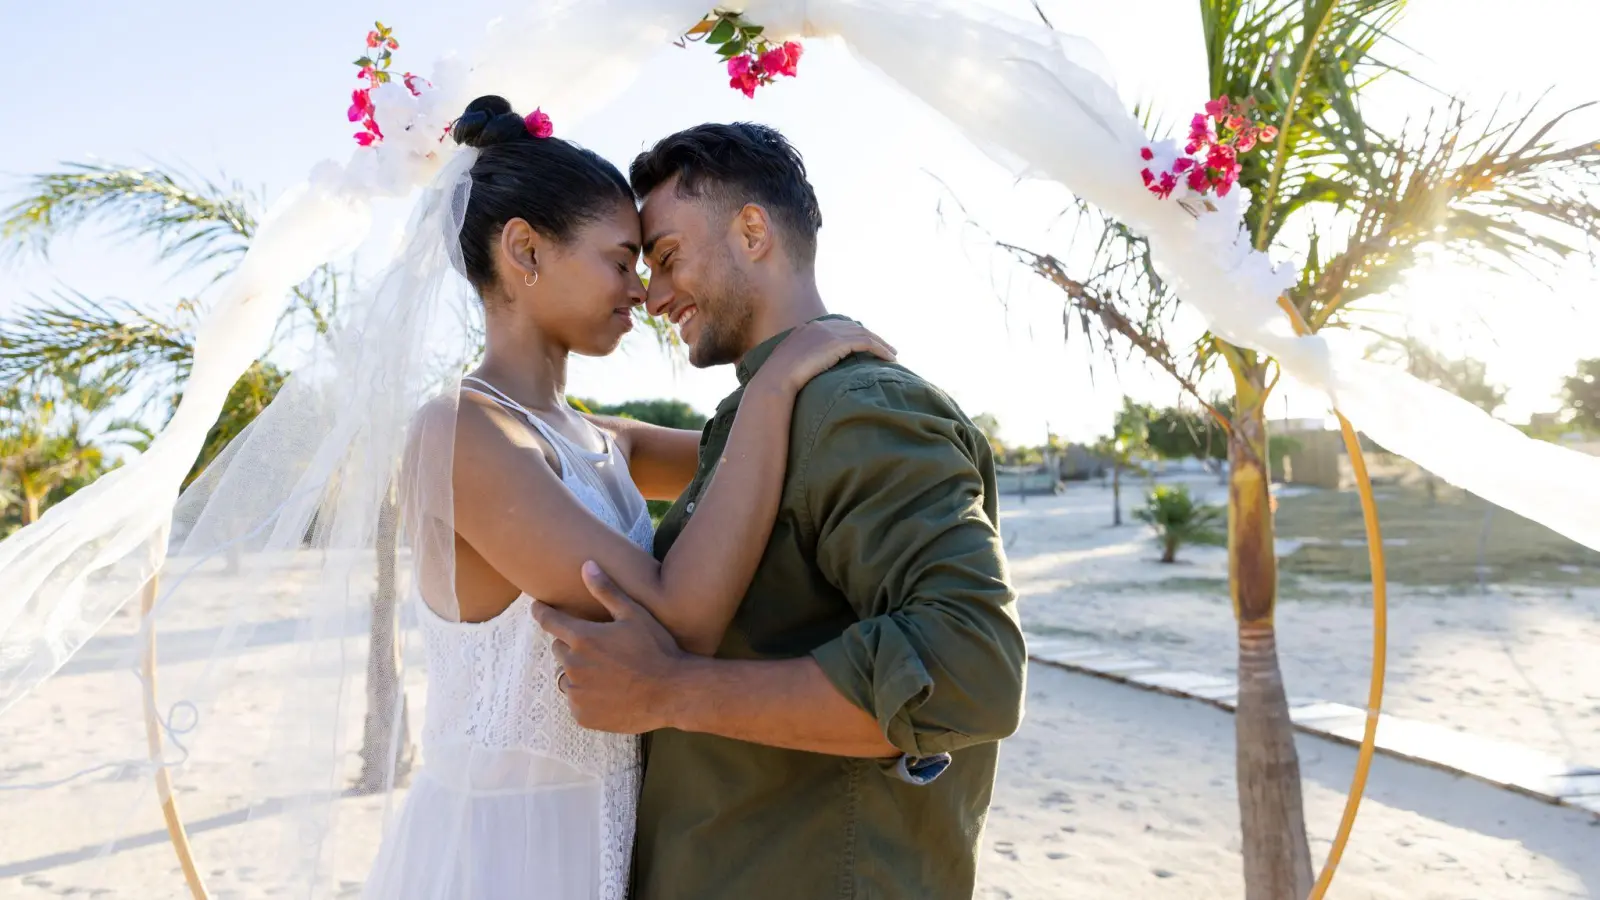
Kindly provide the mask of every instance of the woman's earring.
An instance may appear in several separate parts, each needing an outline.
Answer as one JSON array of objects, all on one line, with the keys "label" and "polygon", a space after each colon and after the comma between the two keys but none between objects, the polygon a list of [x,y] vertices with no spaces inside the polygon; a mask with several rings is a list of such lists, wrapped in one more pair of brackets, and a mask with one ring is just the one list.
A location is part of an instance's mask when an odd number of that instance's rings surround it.
[{"label": "woman's earring", "polygon": [[537,284],[540,275],[537,270],[532,273],[531,277],[525,274],[524,280],[525,286],[531,287]]}]

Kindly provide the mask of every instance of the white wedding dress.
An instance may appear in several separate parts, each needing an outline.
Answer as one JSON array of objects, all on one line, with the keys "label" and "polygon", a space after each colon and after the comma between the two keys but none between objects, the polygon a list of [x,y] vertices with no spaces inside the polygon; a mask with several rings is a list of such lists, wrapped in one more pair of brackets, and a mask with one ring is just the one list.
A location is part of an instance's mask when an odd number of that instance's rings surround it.
[{"label": "white wedding dress", "polygon": [[[551,639],[530,616],[531,598],[524,593],[501,614],[483,623],[448,622],[418,598],[417,608],[426,657],[428,693],[422,741],[423,761],[395,828],[385,837],[363,895],[378,900],[621,900],[626,895],[640,775],[637,737],[589,731],[577,725],[557,687]],[[650,516],[614,441],[605,435],[606,452],[596,454],[581,448],[487,383],[469,377],[461,388],[487,397],[525,420],[555,448],[567,488],[595,515],[647,551],[654,536]]]}]

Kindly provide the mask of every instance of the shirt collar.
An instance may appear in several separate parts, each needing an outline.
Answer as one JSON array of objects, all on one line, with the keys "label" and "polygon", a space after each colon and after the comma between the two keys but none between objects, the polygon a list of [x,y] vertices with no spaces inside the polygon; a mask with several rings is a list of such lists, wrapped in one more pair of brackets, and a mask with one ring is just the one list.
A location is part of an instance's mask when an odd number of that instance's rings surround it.
[{"label": "shirt collar", "polygon": [[[736,374],[741,387],[746,386],[771,356],[777,347],[794,329],[788,329],[760,343],[745,354],[736,366]],[[811,321],[819,321],[833,319],[847,320],[848,317],[837,314],[827,314]]]}]

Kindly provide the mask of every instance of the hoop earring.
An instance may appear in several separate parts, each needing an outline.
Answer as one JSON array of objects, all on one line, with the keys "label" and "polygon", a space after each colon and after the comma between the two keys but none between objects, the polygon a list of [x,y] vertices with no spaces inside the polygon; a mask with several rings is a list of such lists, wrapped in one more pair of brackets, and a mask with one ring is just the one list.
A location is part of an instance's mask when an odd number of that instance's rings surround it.
[{"label": "hoop earring", "polygon": [[537,284],[539,277],[538,271],[534,271],[531,277],[531,281],[529,276],[525,275],[524,280],[525,286],[531,287]]}]

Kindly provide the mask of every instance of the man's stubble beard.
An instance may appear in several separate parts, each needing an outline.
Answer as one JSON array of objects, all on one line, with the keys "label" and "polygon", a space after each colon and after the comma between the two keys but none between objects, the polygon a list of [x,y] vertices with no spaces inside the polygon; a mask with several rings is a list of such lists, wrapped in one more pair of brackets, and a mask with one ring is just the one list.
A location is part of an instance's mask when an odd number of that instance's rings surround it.
[{"label": "man's stubble beard", "polygon": [[697,316],[703,317],[700,337],[690,349],[690,364],[698,368],[708,368],[737,362],[748,349],[748,337],[753,318],[752,285],[746,276],[735,264],[729,252],[723,260],[710,291],[702,293]]}]

